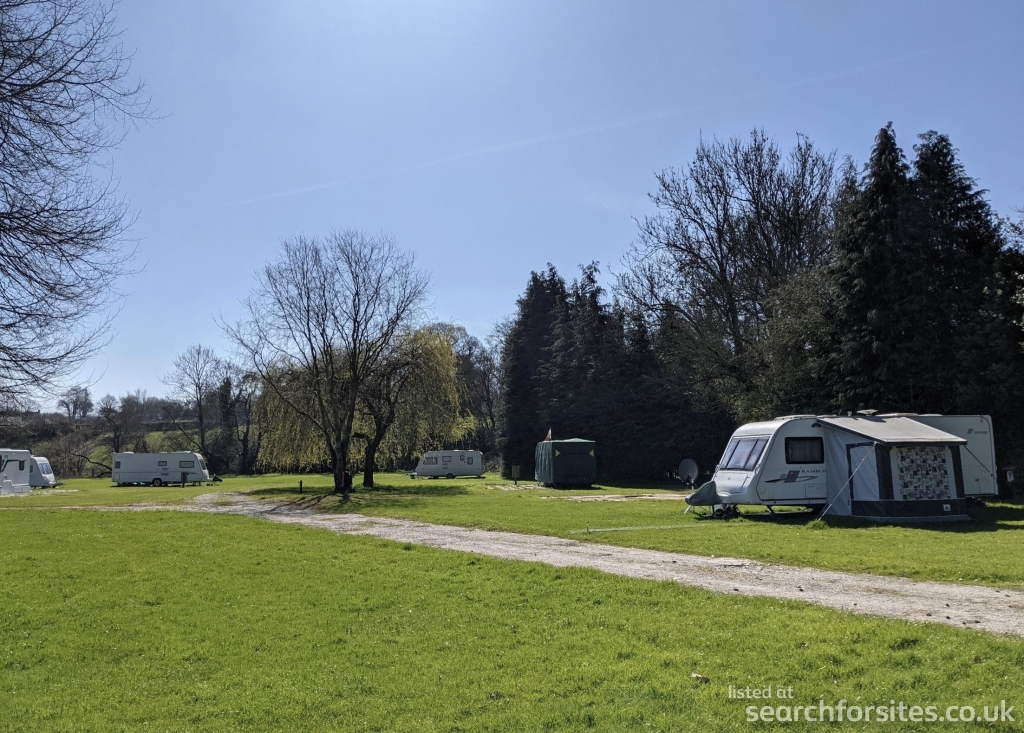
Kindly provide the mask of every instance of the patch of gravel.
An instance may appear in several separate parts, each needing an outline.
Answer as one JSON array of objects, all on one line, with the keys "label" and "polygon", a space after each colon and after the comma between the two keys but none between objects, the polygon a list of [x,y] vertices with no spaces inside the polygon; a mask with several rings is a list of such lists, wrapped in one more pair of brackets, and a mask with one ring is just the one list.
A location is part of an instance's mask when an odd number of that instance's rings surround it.
[{"label": "patch of gravel", "polygon": [[810,603],[857,614],[952,625],[1024,637],[1024,592],[989,587],[933,582],[769,564],[744,559],[709,557],[605,545],[555,537],[483,530],[353,514],[323,514],[303,502],[277,503],[256,500],[241,494],[213,494],[196,497],[190,505],[166,506],[106,507],[110,510],[177,510],[248,516],[276,522],[320,528],[343,534],[368,536],[503,559],[545,563],[557,567],[583,567],[627,577],[674,582],[728,594],[768,597]]}]

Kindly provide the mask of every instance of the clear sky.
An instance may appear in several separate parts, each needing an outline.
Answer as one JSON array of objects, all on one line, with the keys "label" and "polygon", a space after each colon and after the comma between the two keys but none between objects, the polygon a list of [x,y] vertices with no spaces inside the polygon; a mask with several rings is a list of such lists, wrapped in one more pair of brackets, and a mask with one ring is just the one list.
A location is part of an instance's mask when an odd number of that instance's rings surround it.
[{"label": "clear sky", "polygon": [[512,308],[531,271],[552,262],[569,278],[579,263],[599,260],[606,274],[616,269],[637,228],[632,218],[651,212],[647,197],[656,171],[688,162],[700,136],[728,138],[761,126],[787,149],[800,131],[821,146],[864,162],[877,129],[891,119],[908,155],[918,133],[933,129],[948,134],[997,211],[1010,216],[1024,201],[1024,2],[661,2],[573,0],[346,2],[339,0],[122,0],[117,11],[127,47],[136,49],[132,72],[145,80],[159,119],[132,133],[114,156],[114,174],[138,215],[139,273],[122,283],[127,296],[110,345],[82,372],[96,396],[142,389],[161,396],[173,357],[192,342],[227,349],[215,316],[234,321],[259,265],[274,257],[282,238],[349,228],[392,233],[432,276],[435,317],[460,323],[481,338]]}]

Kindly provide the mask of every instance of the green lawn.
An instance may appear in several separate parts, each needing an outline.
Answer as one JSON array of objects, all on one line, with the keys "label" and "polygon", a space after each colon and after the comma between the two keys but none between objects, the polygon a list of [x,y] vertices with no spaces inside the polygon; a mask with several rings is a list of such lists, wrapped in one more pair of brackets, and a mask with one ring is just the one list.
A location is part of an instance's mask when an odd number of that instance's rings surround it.
[{"label": "green lawn", "polygon": [[793,565],[902,576],[914,578],[1024,588],[1024,505],[1001,504],[971,510],[974,522],[906,527],[886,526],[846,520],[814,520],[801,513],[770,517],[758,506],[740,519],[727,521],[704,519],[694,511],[686,514],[686,502],[663,500],[570,502],[566,497],[642,493],[669,494],[678,493],[654,488],[605,488],[572,492],[539,489],[535,484],[521,484],[521,490],[509,490],[509,484],[494,477],[483,480],[459,479],[452,481],[409,480],[406,476],[391,474],[380,477],[374,490],[357,490],[347,505],[332,496],[301,497],[288,488],[257,490],[254,495],[277,499],[303,500],[325,511],[349,511],[435,522],[558,536],[618,545],[709,555],[741,557]]},{"label": "green lawn", "polygon": [[[793,686],[793,698],[771,704],[888,704],[891,699],[913,705],[991,706],[1004,699],[1024,717],[1024,641],[942,626],[868,619],[795,603],[732,597],[665,583],[632,580],[591,571],[503,561],[243,518],[167,512],[0,511],[0,731],[281,730],[425,731],[624,730],[663,731],[818,730],[818,724],[754,725],[744,720],[747,701],[728,699],[728,687]],[[475,495],[468,489],[450,489],[445,502]],[[922,730],[920,723],[883,726],[893,730]]]},{"label": "green lawn", "polygon": [[[595,542],[708,555],[743,557],[778,563],[935,580],[1024,588],[1024,506],[1007,503],[972,509],[974,523],[897,527],[838,520],[816,521],[801,515],[766,516],[760,507],[735,521],[704,520],[680,501],[568,501],[567,497],[652,493],[666,495],[678,493],[657,487],[614,487],[571,492],[542,489],[531,482],[521,482],[517,488],[493,475],[483,479],[413,480],[402,474],[378,474],[377,487],[368,490],[358,485],[347,505],[330,493],[331,477],[325,475],[234,477],[214,486],[177,488],[112,487],[108,480],[88,479],[69,481],[65,487],[77,493],[6,498],[0,501],[0,508],[186,501],[197,494],[213,491],[247,491],[263,499],[293,501],[327,512],[353,512],[434,522],[566,537]],[[305,494],[298,494],[298,481],[303,480]]]}]

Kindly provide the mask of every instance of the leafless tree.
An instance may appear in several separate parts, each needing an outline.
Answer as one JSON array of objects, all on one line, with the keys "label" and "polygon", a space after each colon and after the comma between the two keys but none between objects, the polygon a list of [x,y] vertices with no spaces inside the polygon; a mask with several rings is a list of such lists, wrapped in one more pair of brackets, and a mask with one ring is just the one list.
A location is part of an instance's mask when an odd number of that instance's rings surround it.
[{"label": "leafless tree", "polygon": [[85,418],[90,414],[94,406],[91,397],[89,388],[81,386],[74,386],[65,391],[57,403],[58,407],[65,411],[69,419],[73,420]]},{"label": "leafless tree", "polygon": [[259,376],[251,372],[245,372],[236,367],[233,382],[233,397],[235,408],[235,433],[240,449],[238,472],[242,474],[250,474],[254,472],[258,461],[265,425],[256,409],[256,405],[262,390],[262,381]]},{"label": "leafless tree", "polygon": [[[85,467],[91,461],[86,453],[88,441],[80,430],[73,430],[56,436],[49,444],[47,456],[52,464],[57,476],[63,479],[82,475]],[[103,464],[96,464],[106,468]]]},{"label": "leafless tree", "polygon": [[618,278],[616,294],[637,313],[656,323],[675,318],[683,323],[692,347],[711,370],[742,382],[750,375],[745,373],[745,353],[764,335],[775,291],[791,277],[826,260],[830,247],[836,182],[834,154],[822,154],[802,135],[786,158],[764,131],[754,130],[748,140],[700,142],[694,159],[685,170],[668,169],[657,176],[658,187],[649,195],[659,212],[639,221],[639,238],[625,258],[626,269]]},{"label": "leafless tree", "polygon": [[114,453],[121,452],[130,449],[144,453],[147,449],[144,421],[147,399],[145,391],[139,390],[134,393],[129,393],[119,400],[109,393],[99,400],[96,413],[104,420],[109,431],[104,440]]},{"label": "leafless tree", "polygon": [[208,426],[207,406],[209,397],[225,377],[226,364],[217,356],[213,350],[200,344],[193,344],[175,358],[172,372],[164,378],[164,382],[171,390],[171,395],[182,402],[186,409],[196,414],[197,430],[195,436],[185,430],[180,420],[174,420],[176,426],[208,460],[210,455],[207,439]]},{"label": "leafless tree", "polygon": [[331,233],[325,240],[301,236],[284,242],[280,257],[258,273],[258,285],[253,295],[244,302],[248,318],[238,325],[225,327],[228,335],[269,390],[312,425],[322,439],[333,468],[335,491],[346,492],[344,479],[359,391],[378,365],[398,334],[406,330],[419,316],[429,285],[428,277],[416,269],[413,255],[401,251],[390,236],[371,236],[352,230]]},{"label": "leafless tree", "polygon": [[133,253],[124,248],[123,236],[132,222],[125,201],[118,195],[113,181],[97,176],[107,161],[102,157],[120,142],[130,125],[149,116],[141,85],[129,81],[130,55],[124,51],[115,23],[114,7],[99,0],[0,0],[0,282],[0,394],[14,400],[53,386],[104,344],[111,307],[118,297],[113,287]]}]

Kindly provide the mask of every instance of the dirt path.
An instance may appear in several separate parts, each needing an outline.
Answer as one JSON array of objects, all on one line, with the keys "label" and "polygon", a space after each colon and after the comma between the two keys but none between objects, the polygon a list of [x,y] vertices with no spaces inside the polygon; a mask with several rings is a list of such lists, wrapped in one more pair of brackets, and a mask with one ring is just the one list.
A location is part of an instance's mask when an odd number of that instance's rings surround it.
[{"label": "dirt path", "polygon": [[482,530],[352,514],[323,514],[307,509],[258,501],[239,494],[214,494],[197,497],[192,504],[175,507],[146,506],[138,509],[173,509],[249,516],[284,523],[327,529],[341,534],[364,535],[504,559],[538,562],[560,567],[584,567],[622,576],[654,580],[669,580],[718,592],[801,601],[859,614],[962,626],[1024,637],[1024,592],[977,586],[917,581],[901,578],[847,573],[760,563],[752,560],[708,557],[605,545],[546,536]]}]

